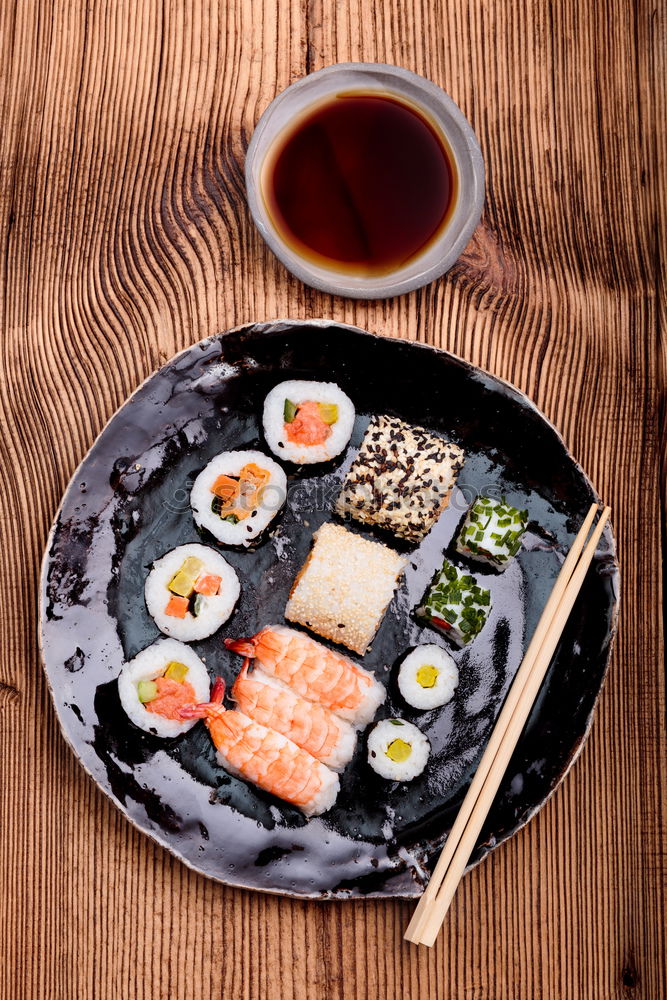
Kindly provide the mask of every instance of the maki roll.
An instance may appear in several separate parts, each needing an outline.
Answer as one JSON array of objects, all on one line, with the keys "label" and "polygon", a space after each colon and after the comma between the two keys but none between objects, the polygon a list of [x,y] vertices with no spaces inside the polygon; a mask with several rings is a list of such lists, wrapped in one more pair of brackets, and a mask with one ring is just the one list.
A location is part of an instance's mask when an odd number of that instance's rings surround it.
[{"label": "maki roll", "polygon": [[415,726],[401,719],[392,718],[378,722],[368,736],[368,763],[382,778],[395,781],[410,781],[423,772],[430,754],[430,743],[424,734]]},{"label": "maki roll", "polygon": [[528,512],[511,506],[504,501],[499,501],[486,497],[478,497],[469,509],[456,540],[456,552],[471,559],[489,564],[503,571],[520,548],[523,535],[527,527]]},{"label": "maki roll", "polygon": [[160,631],[176,639],[187,642],[203,639],[211,635],[230,617],[240,593],[240,585],[236,572],[218,552],[201,544],[190,544],[177,547],[155,561],[145,583],[145,599],[148,610]]},{"label": "maki roll", "polygon": [[339,525],[325,523],[315,532],[313,548],[295,581],[285,611],[285,618],[305,626],[323,637],[344,645],[361,655],[365,653],[375,634],[393,596],[406,562],[405,558],[381,543],[367,540]]},{"label": "maki roll", "polygon": [[263,416],[264,433],[269,447],[274,454],[281,458],[296,464],[309,464],[327,461],[340,454],[346,446],[351,436],[355,417],[354,405],[347,395],[334,383],[294,380],[280,383],[271,390],[265,400]]},{"label": "maki roll", "polygon": [[431,709],[445,705],[452,700],[459,681],[459,673],[455,662],[445,650],[434,644],[422,644],[412,651],[404,660],[400,667],[397,680],[399,689],[405,701],[412,707],[423,710]]},{"label": "maki roll", "polygon": [[469,643],[481,630],[487,619],[491,606],[490,593],[487,589],[480,587],[473,576],[460,571],[445,558],[442,568],[435,576],[426,594],[422,605],[416,609],[416,614],[445,635],[456,645],[461,647]]},{"label": "maki roll", "polygon": [[172,639],[160,639],[142,651],[132,660],[123,666],[118,679],[118,692],[123,709],[135,725],[155,735],[166,738],[177,736],[189,730],[196,723],[196,719],[184,719],[180,714],[180,709],[208,700],[210,688],[209,678],[205,665],[190,647]]},{"label": "maki roll", "polygon": [[395,417],[380,415],[371,420],[357,456],[346,477],[336,504],[336,512],[342,516],[350,516],[363,523],[382,528],[409,542],[419,543],[446,507],[464,460],[463,449],[420,427],[411,425]]},{"label": "maki roll", "polygon": [[195,521],[199,527],[208,530],[221,544],[249,546],[268,525],[285,503],[287,483],[285,473],[277,463],[259,451],[242,450],[221,453],[214,458],[196,478],[191,491],[190,501]]}]

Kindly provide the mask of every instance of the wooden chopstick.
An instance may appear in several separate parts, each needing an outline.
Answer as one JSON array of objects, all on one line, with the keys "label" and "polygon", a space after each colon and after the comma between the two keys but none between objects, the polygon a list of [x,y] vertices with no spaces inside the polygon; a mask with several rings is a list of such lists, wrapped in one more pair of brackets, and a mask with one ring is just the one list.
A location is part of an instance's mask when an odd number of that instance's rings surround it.
[{"label": "wooden chopstick", "polygon": [[504,704],[479,765],[424,893],[406,930],[405,939],[420,944],[420,935],[430,907],[440,887],[479,794],[485,782],[501,741],[514,713],[550,623],[578,560],[598,509],[597,504],[592,504],[564,562]]},{"label": "wooden chopstick", "polygon": [[605,509],[582,556],[582,550],[598,509],[596,505],[592,505],[563,565],[511,688],[483,756],[428,885],[405,933],[406,940],[432,945],[440,927],[478,836],[538,692],[554,651],[591,561],[609,514],[609,507]]}]

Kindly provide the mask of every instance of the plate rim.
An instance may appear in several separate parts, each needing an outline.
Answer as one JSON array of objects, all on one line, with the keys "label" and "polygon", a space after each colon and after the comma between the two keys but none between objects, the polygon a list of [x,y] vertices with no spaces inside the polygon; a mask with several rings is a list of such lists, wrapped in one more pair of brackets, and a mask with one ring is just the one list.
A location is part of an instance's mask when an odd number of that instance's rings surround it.
[{"label": "plate rim", "polygon": [[[456,364],[482,375],[509,390],[516,400],[535,412],[550,428],[599,504],[603,501],[580,463],[572,454],[560,431],[525,392],[507,380],[441,347],[405,337],[378,334],[355,325],[321,317],[314,319],[275,318],[271,320],[247,321],[187,345],[149,373],[114,411],[101,428],[69,478],[49,529],[40,566],[37,624],[39,657],[61,736],[88,778],[135,829],[168,852],[196,874],[226,887],[293,899],[321,902],[340,902],[370,899],[418,899],[428,883],[413,878],[411,893],[404,889],[388,893],[380,890],[348,895],[345,890],[316,891],[312,893],[265,887],[230,881],[217,874],[203,871],[156,831],[148,830],[130,815],[124,805],[108,790],[100,785],[88,765],[82,760],[61,716],[46,663],[44,640],[47,577],[50,554],[63,509],[80,470],[115,418],[158,373],[195,348],[218,341],[224,343],[225,338],[254,328],[263,333],[278,332],[280,327],[341,328],[376,341],[392,341],[444,355]],[[604,534],[610,540],[615,582],[605,666],[581,735],[564,764],[553,786],[539,804],[533,807],[521,821],[494,841],[479,845],[479,856],[466,866],[465,873],[480,865],[492,851],[514,838],[550,801],[576,762],[589,738],[596,709],[609,672],[617,634],[621,593],[620,572],[615,533],[610,519]],[[441,846],[426,863],[437,858]]]}]

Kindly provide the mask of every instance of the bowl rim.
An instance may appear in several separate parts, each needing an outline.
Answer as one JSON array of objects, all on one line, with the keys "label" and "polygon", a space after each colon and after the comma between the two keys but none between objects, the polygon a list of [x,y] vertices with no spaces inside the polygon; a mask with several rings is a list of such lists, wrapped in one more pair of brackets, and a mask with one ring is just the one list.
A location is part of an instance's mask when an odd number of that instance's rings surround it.
[{"label": "bowl rim", "polygon": [[[485,196],[485,166],[479,143],[471,124],[453,99],[433,81],[402,67],[383,63],[343,62],[333,64],[300,78],[279,93],[262,113],[252,135],[245,157],[245,179],[247,199],[253,222],[271,251],[292,274],[305,284],[327,293],[349,298],[368,299],[383,299],[410,292],[434,281],[451,268],[467,245],[481,217]],[[315,81],[336,77],[346,73],[373,76],[391,76],[396,82],[397,96],[407,97],[405,87],[419,91],[441,108],[442,118],[449,119],[465,141],[464,156],[468,157],[473,179],[468,196],[469,206],[464,215],[459,233],[451,243],[447,243],[449,225],[428,249],[432,251],[443,244],[443,252],[434,262],[415,271],[408,270],[418,264],[428,251],[418,254],[405,266],[395,273],[395,277],[377,275],[361,278],[326,269],[310,263],[287,245],[271,222],[260,191],[259,176],[264,158],[258,162],[260,145],[275,113],[296,95],[302,94],[301,113],[318,100],[309,101],[307,95]],[[422,109],[447,136],[447,128],[426,104]],[[409,99],[417,106],[421,102],[412,92]]]}]

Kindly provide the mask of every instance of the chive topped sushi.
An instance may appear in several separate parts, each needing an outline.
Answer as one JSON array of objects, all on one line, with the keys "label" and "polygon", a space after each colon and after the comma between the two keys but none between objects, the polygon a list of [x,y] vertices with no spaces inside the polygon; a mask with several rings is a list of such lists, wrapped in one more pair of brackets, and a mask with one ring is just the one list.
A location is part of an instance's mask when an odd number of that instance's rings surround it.
[{"label": "chive topped sushi", "polygon": [[285,473],[279,465],[261,452],[249,450],[222,452],[213,459],[197,477],[191,491],[190,501],[194,518],[198,526],[207,530],[222,544],[248,546],[263,532],[285,503],[287,483]]},{"label": "chive topped sushi", "polygon": [[190,544],[177,547],[155,561],[145,583],[145,599],[148,610],[161,632],[186,643],[211,636],[230,617],[240,593],[240,584],[235,570],[217,551],[199,544]]},{"label": "chive topped sushi", "polygon": [[461,647],[468,644],[481,630],[487,619],[491,608],[490,591],[480,586],[472,575],[460,571],[451,563],[445,559],[441,570],[436,573],[420,607],[416,608],[416,614],[446,636],[457,646]]},{"label": "chive topped sushi", "polygon": [[118,681],[118,688],[121,704],[131,721],[139,727],[160,737],[173,737],[188,731],[196,723],[196,719],[183,719],[179,709],[208,700],[210,688],[208,673],[204,664],[191,648],[173,639],[160,639],[142,651],[122,668]]},{"label": "chive topped sushi", "polygon": [[405,701],[414,708],[425,710],[443,706],[453,699],[459,680],[458,669],[452,657],[442,648],[434,644],[425,643],[415,648],[404,660],[400,667],[397,680],[399,689]]},{"label": "chive topped sushi", "polygon": [[351,400],[335,383],[293,380],[280,383],[271,390],[265,400],[263,416],[264,433],[269,447],[276,456],[296,464],[309,464],[327,461],[340,454],[346,446],[351,436],[355,417],[355,410]]},{"label": "chive topped sushi", "polygon": [[395,781],[409,781],[421,774],[427,763],[430,752],[430,744],[427,738],[416,726],[401,719],[392,718],[383,720],[377,723],[368,736],[368,764],[383,778]]},{"label": "chive topped sushi", "polygon": [[488,497],[478,497],[469,509],[456,540],[456,549],[458,553],[471,559],[489,564],[503,571],[520,549],[522,538],[527,526],[528,512],[511,506],[504,501],[494,500]]}]

